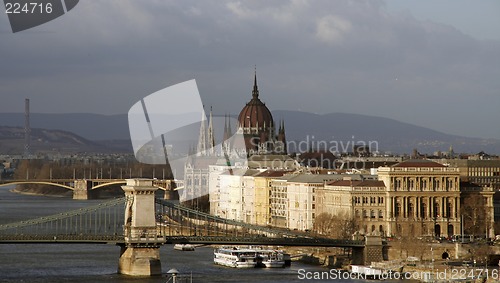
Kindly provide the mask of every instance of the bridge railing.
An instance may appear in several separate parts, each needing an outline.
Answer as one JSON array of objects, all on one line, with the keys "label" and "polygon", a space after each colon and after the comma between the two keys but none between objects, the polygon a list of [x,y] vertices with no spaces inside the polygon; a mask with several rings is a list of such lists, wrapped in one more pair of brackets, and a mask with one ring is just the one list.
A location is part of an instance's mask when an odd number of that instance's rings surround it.
[{"label": "bridge railing", "polygon": [[88,238],[104,236],[112,236],[116,238],[123,238],[124,208],[125,198],[118,198],[99,204],[75,210],[18,222],[0,225],[0,237],[6,238],[16,236],[22,238],[38,237],[41,239],[48,239],[55,237],[59,237]]},{"label": "bridge railing", "polygon": [[321,238],[276,228],[251,224],[233,220],[226,219],[201,212],[166,200],[156,199],[158,220],[158,229],[161,235],[165,235],[168,243],[224,243],[261,244],[265,244],[272,245],[277,244],[282,245],[286,244],[291,245],[326,245],[342,247],[363,246],[364,240],[350,240]]}]

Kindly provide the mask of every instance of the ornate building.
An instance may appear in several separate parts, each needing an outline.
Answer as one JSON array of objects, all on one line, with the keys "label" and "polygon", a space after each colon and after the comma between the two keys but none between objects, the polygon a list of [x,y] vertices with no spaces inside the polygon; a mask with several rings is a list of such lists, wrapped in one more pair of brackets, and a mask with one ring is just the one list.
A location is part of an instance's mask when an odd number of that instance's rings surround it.
[{"label": "ornate building", "polygon": [[378,171],[379,179],[385,183],[386,189],[385,211],[388,235],[422,235],[451,236],[460,233],[460,178],[459,170],[428,160],[408,160],[389,167],[380,167]]},{"label": "ornate building", "polygon": [[382,235],[386,235],[388,219],[386,213],[386,188],[384,182],[376,180],[366,180],[359,176],[352,175],[339,180],[327,183],[323,188],[317,190],[317,207],[316,212],[318,216],[322,213],[327,213],[338,216],[342,219],[354,219],[358,229],[363,229],[364,232],[370,233],[376,231]]},{"label": "ornate building", "polygon": [[[238,117],[237,133],[242,135],[243,139],[234,139],[230,119],[226,116],[222,141],[219,145],[216,141],[212,111],[210,110],[208,122],[206,116],[202,115],[197,147],[191,150],[184,168],[184,188],[181,200],[190,200],[193,206],[204,207],[209,204],[200,204],[198,197],[210,193],[210,166],[218,167],[218,174],[223,173],[223,168],[227,169],[243,165],[231,163],[238,158],[231,158],[243,156],[242,151],[246,150],[247,157],[253,157],[243,166],[253,168],[272,168],[276,167],[283,168],[289,168],[295,165],[291,158],[284,156],[287,152],[284,122],[281,121],[276,135],[275,123],[271,113],[264,103],[259,98],[256,73],[255,71],[252,98],[243,108]],[[217,204],[218,200],[211,196],[209,201]],[[215,181],[218,175],[213,172],[212,177]],[[256,155],[264,155],[263,157]]]},{"label": "ornate building", "polygon": [[271,113],[267,107],[259,98],[259,92],[257,82],[256,72],[255,71],[254,80],[254,84],[252,94],[252,98],[241,111],[238,117],[238,132],[244,135],[246,149],[249,156],[256,154],[287,154],[286,141],[284,122],[280,122],[277,136],[276,133],[276,126]]}]

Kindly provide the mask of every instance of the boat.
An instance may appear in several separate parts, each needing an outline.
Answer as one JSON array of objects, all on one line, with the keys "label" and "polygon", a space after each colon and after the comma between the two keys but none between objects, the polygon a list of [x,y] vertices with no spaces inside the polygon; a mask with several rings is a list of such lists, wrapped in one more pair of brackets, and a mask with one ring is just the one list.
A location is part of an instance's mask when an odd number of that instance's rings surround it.
[{"label": "boat", "polygon": [[353,265],[351,265],[351,273],[358,275],[358,274],[362,276],[367,279],[379,279],[384,275],[388,272],[379,268],[375,268],[371,266]]},{"label": "boat", "polygon": [[195,247],[193,245],[189,244],[175,244],[174,247],[175,250],[184,251],[194,251],[195,249]]},{"label": "boat", "polygon": [[256,250],[252,249],[224,248],[221,248],[214,250],[214,263],[220,265],[237,268],[252,268],[256,267],[257,263],[257,254]]},{"label": "boat", "polygon": [[285,259],[283,251],[277,250],[256,250],[257,252],[258,260],[258,265],[268,268],[280,268],[285,266]]}]

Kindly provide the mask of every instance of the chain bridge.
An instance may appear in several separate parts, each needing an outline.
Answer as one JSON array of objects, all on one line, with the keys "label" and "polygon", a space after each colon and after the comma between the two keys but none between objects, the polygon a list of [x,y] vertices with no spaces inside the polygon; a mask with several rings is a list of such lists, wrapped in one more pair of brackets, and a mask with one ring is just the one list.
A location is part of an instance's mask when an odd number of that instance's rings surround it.
[{"label": "chain bridge", "polygon": [[365,262],[382,260],[382,242],[380,237],[368,237],[358,240],[343,240],[314,237],[310,235],[282,229],[254,225],[218,217],[191,209],[167,200],[155,199],[155,192],[158,188],[153,185],[153,180],[141,179],[128,179],[126,185],[122,187],[125,192],[125,197],[114,199],[92,206],[35,219],[0,225],[0,244],[18,244],[29,243],[52,244],[72,244],[76,243],[99,244],[115,244],[121,246],[118,272],[131,275],[146,275],[161,274],[159,247],[164,244],[197,244],[242,245],[303,246],[342,247],[352,249],[354,261],[361,264]]}]

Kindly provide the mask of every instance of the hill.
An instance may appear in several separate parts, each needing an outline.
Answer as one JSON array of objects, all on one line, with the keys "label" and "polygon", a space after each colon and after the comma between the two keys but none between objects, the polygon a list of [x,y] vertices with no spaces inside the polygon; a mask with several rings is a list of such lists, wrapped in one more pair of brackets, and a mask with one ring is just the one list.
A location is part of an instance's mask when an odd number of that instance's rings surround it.
[{"label": "hill", "polygon": [[[343,113],[317,114],[295,111],[272,111],[276,124],[281,119],[285,120],[287,140],[296,144],[302,141],[303,145],[308,143],[321,141],[331,145],[337,144],[337,149],[343,147],[347,148],[358,141],[375,144],[380,151],[390,151],[394,153],[411,153],[414,147],[423,153],[432,153],[436,151],[448,151],[449,147],[453,146],[455,152],[475,153],[482,151],[492,154],[500,154],[500,140],[463,137],[444,133],[423,127],[386,118],[364,115]],[[95,114],[48,114],[32,113],[31,118],[31,124],[33,128],[55,129],[74,133],[86,141],[86,146],[97,146],[102,150],[109,150],[117,148],[131,152],[130,140],[128,129],[128,120],[126,114],[108,116]],[[24,115],[19,113],[0,113],[0,125],[23,127],[24,123]],[[216,136],[220,139],[223,131],[216,129]],[[70,145],[75,146],[79,143],[74,140]]]},{"label": "hill", "polygon": [[411,153],[415,147],[422,153],[432,153],[436,151],[448,151],[451,144],[455,152],[477,153],[481,150],[493,154],[500,154],[500,140],[463,137],[444,133],[430,129],[386,118],[355,114],[339,113],[333,113],[321,115],[295,111],[273,111],[275,119],[283,117],[285,121],[287,140],[292,141],[299,141],[306,140],[308,135],[311,141],[313,135],[315,142],[324,141],[330,144],[341,143],[345,145],[349,142],[354,143],[359,141],[367,143],[377,144],[379,151],[391,151],[395,153]]},{"label": "hill", "polygon": [[[38,152],[55,152],[68,153],[91,152],[99,153],[110,152],[122,152],[127,150],[120,150],[120,146],[114,143],[108,142],[109,143],[91,141],[68,131],[33,128],[31,131],[31,146]],[[20,154],[24,152],[24,128],[4,126],[0,126],[0,154]]]}]

